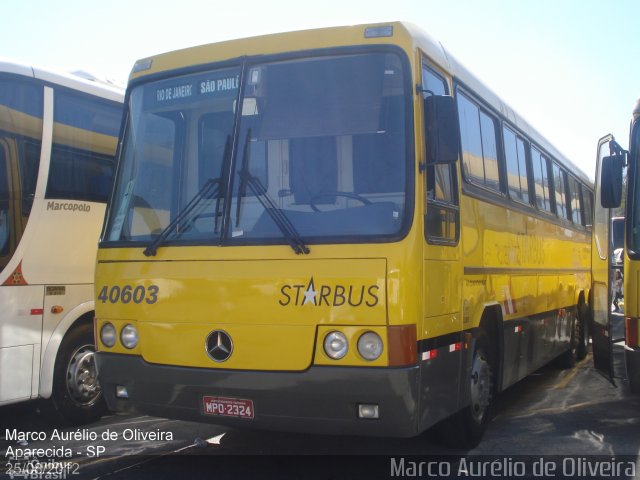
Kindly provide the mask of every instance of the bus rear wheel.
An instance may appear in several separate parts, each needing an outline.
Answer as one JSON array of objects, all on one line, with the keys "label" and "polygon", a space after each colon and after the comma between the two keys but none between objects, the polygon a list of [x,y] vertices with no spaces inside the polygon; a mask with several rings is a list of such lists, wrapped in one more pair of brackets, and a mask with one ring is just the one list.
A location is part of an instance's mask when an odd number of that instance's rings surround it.
[{"label": "bus rear wheel", "polygon": [[580,313],[580,307],[579,309],[579,314],[572,319],[572,325],[570,338],[569,349],[557,358],[556,363],[557,366],[562,369],[570,369],[574,367],[577,362],[585,358],[587,353],[587,349],[586,328],[583,314]]},{"label": "bus rear wheel", "polygon": [[576,330],[577,339],[576,360],[581,361],[588,355],[589,333],[588,329],[590,314],[589,307],[582,300],[578,306],[577,332]]},{"label": "bus rear wheel", "polygon": [[97,420],[106,412],[106,406],[98,380],[95,362],[95,348],[92,324],[84,323],[70,330],[62,341],[55,364],[51,402],[55,412],[66,421],[72,424],[80,424],[89,423]]}]

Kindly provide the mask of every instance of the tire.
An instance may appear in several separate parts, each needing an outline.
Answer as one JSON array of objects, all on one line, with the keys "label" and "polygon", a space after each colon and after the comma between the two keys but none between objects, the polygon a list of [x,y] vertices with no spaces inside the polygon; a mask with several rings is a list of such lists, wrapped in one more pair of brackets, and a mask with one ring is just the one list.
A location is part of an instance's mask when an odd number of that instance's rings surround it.
[{"label": "tire", "polygon": [[577,361],[583,359],[586,355],[585,331],[584,322],[579,314],[574,320],[572,327],[569,349],[557,358],[556,365],[561,369],[570,369],[574,367]]},{"label": "tire", "polygon": [[93,328],[92,323],[82,323],[69,331],[63,339],[55,363],[54,370],[52,395],[50,401],[53,412],[64,421],[74,425],[89,423],[98,420],[106,411],[106,404],[98,381],[94,355],[95,351]]},{"label": "tire", "polygon": [[626,350],[625,353],[626,375],[628,380],[628,384],[630,393],[634,395],[640,395],[640,362],[638,358],[639,355],[637,351],[633,350]]},{"label": "tire", "polygon": [[589,309],[585,303],[581,302],[578,307],[578,316],[577,320],[578,324],[577,333],[578,335],[576,353],[576,360],[579,361],[583,360],[588,355],[589,333],[588,329],[590,314]]},{"label": "tire", "polygon": [[495,396],[495,361],[489,338],[482,329],[476,340],[471,365],[471,374],[469,380],[469,392],[470,404],[439,425],[439,430],[441,437],[445,443],[452,447],[468,450],[477,446],[482,438],[490,420]]}]

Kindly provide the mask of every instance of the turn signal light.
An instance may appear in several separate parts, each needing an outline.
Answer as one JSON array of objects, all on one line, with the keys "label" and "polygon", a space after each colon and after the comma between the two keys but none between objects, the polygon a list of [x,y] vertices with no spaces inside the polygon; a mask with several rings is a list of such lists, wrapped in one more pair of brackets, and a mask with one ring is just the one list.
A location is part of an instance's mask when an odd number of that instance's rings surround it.
[{"label": "turn signal light", "polygon": [[401,326],[389,326],[387,331],[388,339],[388,356],[389,366],[400,366],[415,365],[417,362],[417,333],[415,325],[403,325]]},{"label": "turn signal light", "polygon": [[637,318],[625,317],[626,335],[626,343],[628,346],[638,348],[636,347],[640,346],[639,342],[638,327],[639,319]]}]

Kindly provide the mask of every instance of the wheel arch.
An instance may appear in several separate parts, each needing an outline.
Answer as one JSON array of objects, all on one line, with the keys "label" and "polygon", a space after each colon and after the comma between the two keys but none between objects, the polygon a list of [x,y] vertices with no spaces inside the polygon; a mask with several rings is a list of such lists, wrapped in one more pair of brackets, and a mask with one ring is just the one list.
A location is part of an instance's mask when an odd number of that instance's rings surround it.
[{"label": "wheel arch", "polygon": [[485,305],[479,324],[479,329],[485,332],[489,339],[493,360],[495,371],[495,391],[502,391],[504,336],[502,309],[498,304]]},{"label": "wheel arch", "polygon": [[78,305],[68,312],[59,324],[57,325],[48,342],[42,358],[39,391],[40,398],[50,398],[52,394],[55,363],[62,342],[66,334],[78,325],[93,322],[95,303],[94,301],[89,301]]}]

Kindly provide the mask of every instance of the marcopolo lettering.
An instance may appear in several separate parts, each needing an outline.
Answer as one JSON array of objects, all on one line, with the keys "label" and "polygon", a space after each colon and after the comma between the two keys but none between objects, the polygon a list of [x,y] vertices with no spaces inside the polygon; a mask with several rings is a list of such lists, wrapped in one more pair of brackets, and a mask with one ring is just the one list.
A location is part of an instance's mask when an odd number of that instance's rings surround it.
[{"label": "marcopolo lettering", "polygon": [[308,304],[312,306],[332,306],[336,307],[346,305],[354,307],[362,306],[373,307],[377,305],[379,301],[378,293],[380,288],[377,284],[365,285],[315,285],[313,276],[306,285],[302,284],[286,284],[282,286],[280,290],[281,296],[278,302],[281,306],[303,306]]},{"label": "marcopolo lettering", "polygon": [[92,207],[88,204],[82,204],[67,202],[63,202],[47,201],[47,211],[63,211],[78,212],[82,212],[89,213]]}]

